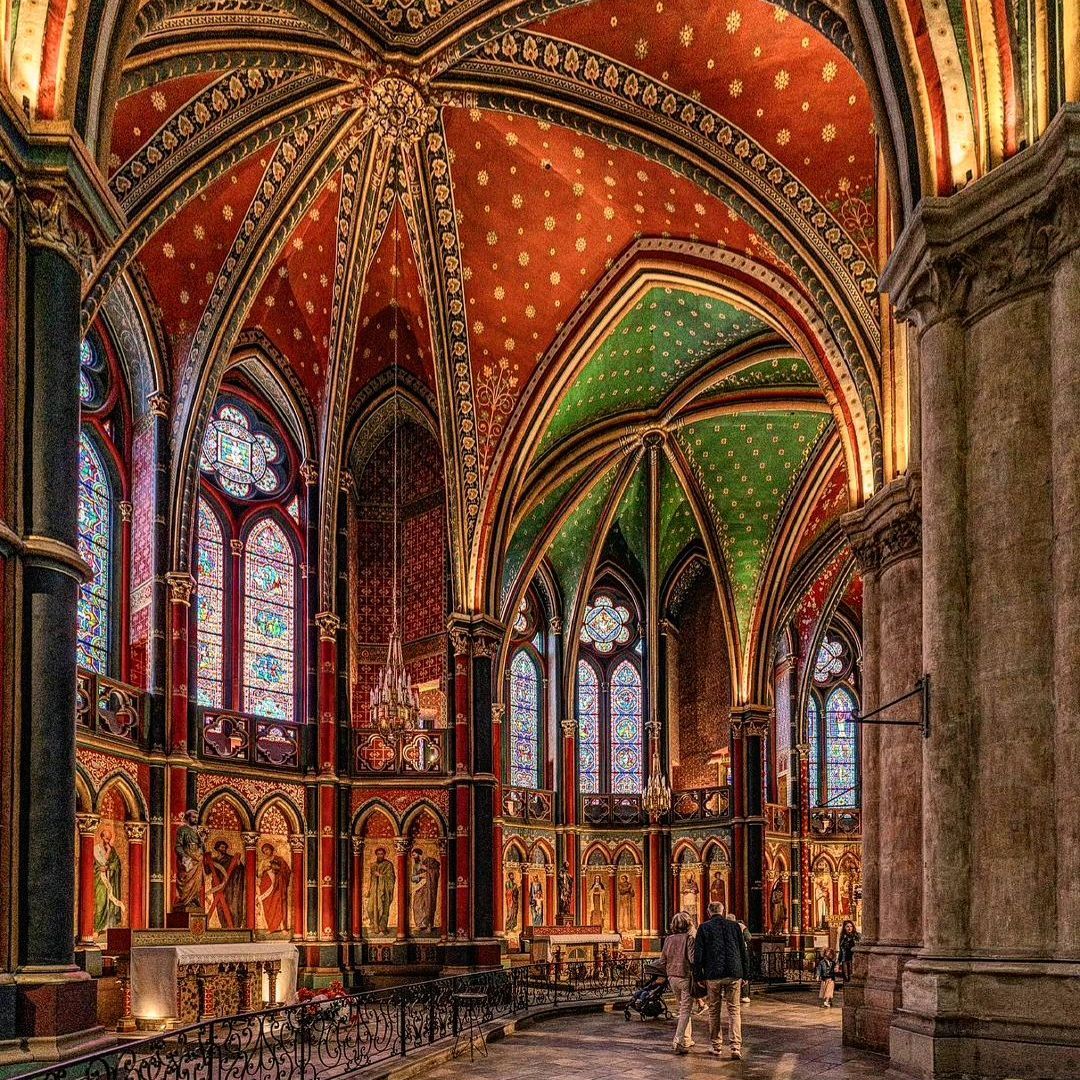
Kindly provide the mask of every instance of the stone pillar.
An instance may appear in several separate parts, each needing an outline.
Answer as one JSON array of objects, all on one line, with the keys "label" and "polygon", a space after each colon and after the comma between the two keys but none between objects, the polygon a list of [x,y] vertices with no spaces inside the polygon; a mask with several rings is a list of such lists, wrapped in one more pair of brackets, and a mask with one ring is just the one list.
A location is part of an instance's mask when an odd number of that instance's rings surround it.
[{"label": "stone pillar", "polygon": [[[174,868],[175,836],[184,813],[188,808],[188,767],[190,760],[188,749],[189,703],[189,635],[191,598],[195,585],[194,578],[186,572],[173,572],[166,575],[169,605],[169,636],[167,810],[168,830],[165,863],[171,873]],[[174,886],[171,890],[171,904],[175,905],[176,898]]]},{"label": "stone pillar", "polygon": [[78,919],[78,942],[81,947],[96,948],[95,935],[95,860],[94,849],[99,820],[96,814],[89,813],[76,814],[79,846]]},{"label": "stone pillar", "polygon": [[471,893],[470,879],[471,867],[470,846],[471,791],[468,779],[471,772],[470,763],[469,717],[471,710],[471,639],[468,628],[451,619],[449,630],[454,662],[454,751],[455,773],[452,790],[454,827],[455,899],[454,921],[455,937],[459,940],[469,940],[472,928],[470,897]]},{"label": "stone pillar", "polygon": [[402,836],[394,839],[395,861],[395,870],[397,883],[396,900],[396,918],[397,922],[396,937],[397,942],[403,942],[408,938],[409,924],[409,878],[407,860],[409,844],[408,840]]},{"label": "stone pillar", "polygon": [[663,924],[663,903],[664,881],[661,844],[662,837],[661,828],[658,823],[652,821],[647,832],[648,881],[649,885],[647,903],[643,905],[647,914],[647,924],[645,928],[648,936],[656,939],[668,930]]},{"label": "stone pillar", "polygon": [[[852,981],[844,992],[844,1042],[884,1052],[888,1047],[890,1024],[901,1003],[901,981],[904,965],[920,948],[922,936],[922,774],[923,740],[919,728],[866,725],[861,730],[861,757],[863,897],[862,942],[856,954]],[[922,583],[920,490],[917,473],[892,480],[859,510],[846,514],[842,521],[864,578],[863,620],[862,711],[866,713],[912,690],[922,673]],[[920,700],[915,698],[881,715],[880,719],[920,720]]]},{"label": "stone pillar", "polygon": [[767,706],[747,704],[733,708],[731,715],[733,786],[733,852],[735,880],[730,907],[746,924],[752,934],[759,935],[763,932],[764,831],[763,742],[767,735],[770,711]]},{"label": "stone pillar", "polygon": [[[502,751],[503,725],[506,707],[503,703],[493,703],[491,707],[492,759],[496,781],[492,788],[493,820],[491,830],[491,858],[493,865],[491,887],[493,897],[491,913],[491,934],[500,935],[504,932],[504,905],[499,901],[500,885],[503,875],[503,831],[501,810],[503,802],[501,777],[504,759]],[[547,776],[546,763],[542,768]]]},{"label": "stone pillar", "polygon": [[364,891],[363,872],[363,861],[364,841],[362,837],[354,836],[351,839],[352,854],[351,867],[351,936],[354,941],[362,940],[363,920],[363,895]]},{"label": "stone pillar", "polygon": [[[448,840],[444,837],[440,837],[438,841],[438,847],[440,870],[440,942],[444,942],[448,939],[449,893],[449,867]],[[502,911],[502,905],[498,904],[499,910]]]},{"label": "stone pillar", "polygon": [[1076,400],[1076,252],[1080,244],[1080,106],[1063,106],[1039,142],[948,199],[924,199],[901,235],[883,280],[900,318],[912,324],[920,373],[923,554],[923,663],[932,680],[931,733],[923,757],[922,950],[903,970],[902,1006],[890,1029],[892,1064],[917,1076],[1054,1077],[1080,1075],[1080,1016],[1075,1007],[1077,940],[1076,700],[1068,695],[1076,680],[1076,431],[1070,411]]},{"label": "stone pillar", "polygon": [[134,931],[146,928],[146,917],[145,898],[147,890],[145,848],[147,833],[147,823],[140,821],[125,822],[124,827],[128,845],[128,888],[127,895],[129,928]]},{"label": "stone pillar", "polygon": [[[322,611],[315,616],[318,632],[318,651],[317,666],[318,678],[317,747],[319,767],[318,804],[319,822],[319,939],[324,942],[335,941],[339,929],[337,904],[338,862],[338,844],[337,731],[337,637],[341,622],[332,612]],[[332,957],[324,950],[319,967],[327,968],[333,965]]]},{"label": "stone pillar", "polygon": [[291,895],[291,934],[293,941],[303,941],[305,937],[305,911],[306,883],[304,869],[304,853],[306,842],[304,834],[296,834],[289,837],[291,857],[291,873],[290,877]]},{"label": "stone pillar", "polygon": [[609,928],[612,933],[619,932],[617,913],[617,885],[616,868],[613,864],[606,867],[608,875],[607,887],[608,899],[608,910]]},{"label": "stone pillar", "polygon": [[80,270],[88,245],[67,214],[66,195],[55,187],[37,190],[30,186],[18,196],[20,215],[16,227],[23,246],[19,281],[8,291],[16,306],[13,320],[19,348],[22,412],[16,438],[20,443],[22,527],[20,636],[14,644],[21,688],[16,721],[20,732],[14,806],[17,836],[23,837],[8,917],[17,925],[17,1032],[34,1058],[56,1058],[87,1050],[102,1036],[96,1020],[96,985],[73,965],[75,912],[75,763],[76,617],[79,585],[88,572],[77,551],[79,410]]},{"label": "stone pillar", "polygon": [[254,929],[256,925],[258,874],[257,867],[259,834],[255,832],[243,832],[245,883],[245,921],[244,926],[249,929]]}]

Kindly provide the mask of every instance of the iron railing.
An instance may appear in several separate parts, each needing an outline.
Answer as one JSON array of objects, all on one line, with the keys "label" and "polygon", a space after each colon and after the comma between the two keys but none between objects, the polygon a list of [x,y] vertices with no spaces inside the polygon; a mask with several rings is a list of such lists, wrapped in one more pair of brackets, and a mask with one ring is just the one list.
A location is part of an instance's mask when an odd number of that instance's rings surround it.
[{"label": "iron railing", "polygon": [[[474,1008],[480,1024],[515,1016],[539,1007],[620,999],[629,995],[642,981],[644,960],[611,955],[595,961],[544,964],[493,969],[207,1021],[21,1075],[20,1080],[332,1080],[393,1059],[399,1059],[457,1036],[473,1018],[464,1010]],[[460,1004],[460,994],[482,995],[482,1004]]]}]

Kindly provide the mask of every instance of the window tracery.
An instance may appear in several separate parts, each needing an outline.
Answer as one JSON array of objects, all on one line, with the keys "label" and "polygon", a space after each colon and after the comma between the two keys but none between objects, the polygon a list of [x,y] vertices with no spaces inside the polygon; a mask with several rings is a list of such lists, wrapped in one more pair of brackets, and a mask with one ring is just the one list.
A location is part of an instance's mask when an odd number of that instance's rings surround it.
[{"label": "window tracery", "polygon": [[209,423],[203,439],[200,466],[204,474],[213,476],[224,492],[237,499],[246,499],[260,495],[271,496],[279,493],[283,485],[282,471],[277,466],[286,458],[282,446],[269,432],[254,425],[248,413],[235,404],[226,403],[221,405]]},{"label": "window tracery", "polygon": [[513,657],[510,667],[510,768],[511,784],[516,787],[533,788],[538,787],[541,708],[540,695],[540,674],[536,663],[526,648],[519,648]]},{"label": "window tracery", "polygon": [[112,615],[112,582],[114,501],[112,487],[105,464],[92,436],[85,429],[81,432],[79,447],[78,552],[93,573],[91,579],[80,585],[78,605],[77,660],[79,665],[100,674],[108,674]]}]

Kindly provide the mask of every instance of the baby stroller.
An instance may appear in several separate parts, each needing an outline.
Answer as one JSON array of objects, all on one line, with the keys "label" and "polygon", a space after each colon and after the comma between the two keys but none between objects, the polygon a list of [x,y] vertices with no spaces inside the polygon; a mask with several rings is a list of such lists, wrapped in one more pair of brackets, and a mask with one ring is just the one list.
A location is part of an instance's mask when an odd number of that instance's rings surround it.
[{"label": "baby stroller", "polygon": [[645,966],[642,983],[634,993],[624,1009],[624,1017],[628,1022],[631,1018],[631,1011],[638,1013],[642,1021],[655,1018],[672,1019],[663,996],[668,989],[668,980],[663,970],[650,964]]}]

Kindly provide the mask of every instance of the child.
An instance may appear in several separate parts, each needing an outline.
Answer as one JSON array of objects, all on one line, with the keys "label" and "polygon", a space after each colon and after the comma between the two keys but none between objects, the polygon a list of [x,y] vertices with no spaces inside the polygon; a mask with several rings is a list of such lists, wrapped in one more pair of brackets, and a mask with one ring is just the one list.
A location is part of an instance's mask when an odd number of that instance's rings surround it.
[{"label": "child", "polygon": [[822,1008],[831,1008],[835,987],[835,951],[827,948],[817,963],[816,974],[819,980],[819,996]]}]

